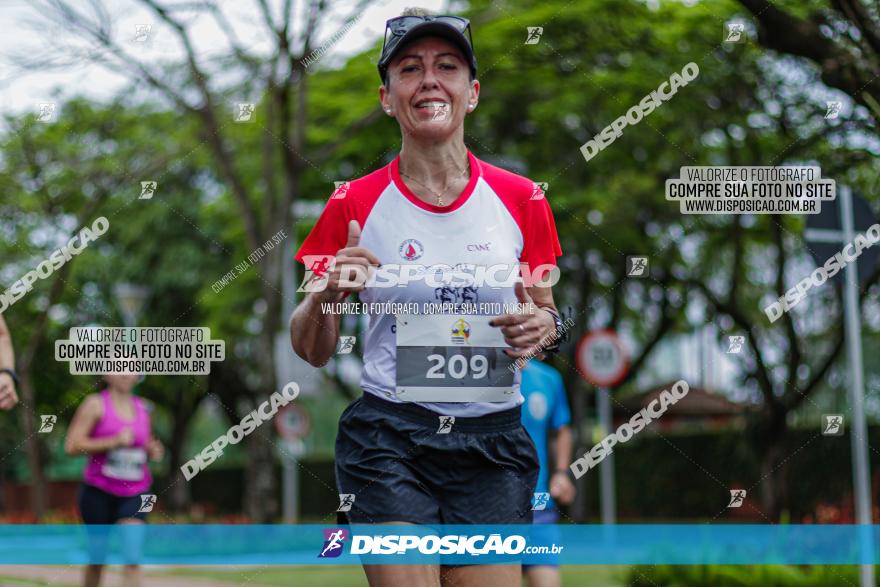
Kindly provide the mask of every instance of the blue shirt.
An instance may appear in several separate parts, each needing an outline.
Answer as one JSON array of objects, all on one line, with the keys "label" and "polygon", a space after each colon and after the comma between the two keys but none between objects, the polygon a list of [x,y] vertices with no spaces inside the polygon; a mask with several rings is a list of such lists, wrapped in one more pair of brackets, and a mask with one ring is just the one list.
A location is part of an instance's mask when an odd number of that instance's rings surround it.
[{"label": "blue shirt", "polygon": [[[548,433],[570,424],[571,418],[562,377],[556,369],[540,361],[534,359],[527,362],[522,371],[520,390],[524,398],[522,409],[522,423],[535,443],[540,461],[540,470],[535,492],[549,492],[548,457]],[[551,497],[546,509],[556,507]]]}]

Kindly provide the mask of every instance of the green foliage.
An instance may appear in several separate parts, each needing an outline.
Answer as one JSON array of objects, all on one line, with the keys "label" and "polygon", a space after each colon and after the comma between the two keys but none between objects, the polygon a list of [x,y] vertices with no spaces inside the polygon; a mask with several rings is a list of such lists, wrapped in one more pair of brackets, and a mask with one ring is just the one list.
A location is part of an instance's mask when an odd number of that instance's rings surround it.
[{"label": "green foliage", "polygon": [[[743,517],[761,523],[769,522],[761,511],[760,498],[762,475],[759,458],[744,441],[743,431],[725,430],[708,433],[665,433],[661,436],[644,433],[613,449],[619,516],[625,520],[673,520],[680,521],[714,519],[720,521],[741,521]],[[790,455],[780,473],[787,484],[786,507],[793,523],[802,523],[811,516],[814,522],[817,504],[831,505],[848,511],[842,519],[824,521],[828,523],[847,523],[846,516],[851,516],[851,450],[848,436],[832,437],[820,436],[816,428],[792,430],[782,448],[783,454]],[[598,471],[590,471],[584,479],[591,515],[598,516]],[[739,510],[728,510],[729,488],[749,488],[746,505]],[[880,428],[873,426],[869,428],[870,446],[880,445]],[[872,452],[870,456],[870,469],[880,468],[880,456]]]},{"label": "green foliage", "polygon": [[627,584],[633,587],[847,587],[858,584],[858,568],[853,566],[741,566],[723,565],[701,566],[657,566],[641,565],[630,568]]},{"label": "green foliage", "polygon": [[[862,188],[876,205],[876,155],[857,145],[876,138],[876,129],[857,121],[850,132],[822,120],[825,95],[816,69],[750,45],[722,45],[724,21],[747,14],[739,3],[727,0],[686,3],[607,0],[473,1],[469,9],[480,68],[481,104],[466,121],[465,142],[479,157],[550,184],[548,192],[566,257],[556,301],[576,308],[574,340],[584,328],[611,324],[631,334],[637,348],[650,338],[658,321],[660,299],[669,299],[670,331],[689,331],[717,317],[686,314],[697,282],[725,292],[737,286],[735,301],[760,335],[766,332],[761,301],[772,295],[771,230],[778,221],[793,256],[807,255],[800,236],[802,217],[758,218],[748,222],[724,217],[684,217],[663,197],[664,181],[685,165],[759,165],[809,163],[822,165],[823,173]],[[60,105],[58,123],[45,125],[28,118],[6,120],[8,131],[0,139],[0,283],[3,289],[34,267],[79,227],[102,214],[109,218],[112,230],[72,262],[60,299],[50,302],[46,280],[4,313],[19,352],[26,347],[41,316],[49,312],[48,333],[36,350],[33,374],[38,413],[56,413],[66,422],[83,396],[96,389],[94,378],[70,376],[66,364],[54,361],[53,341],[64,337],[69,327],[89,323],[120,324],[111,288],[121,280],[149,284],[154,291],[144,311],[146,324],[161,326],[207,325],[227,343],[227,362],[239,373],[255,375],[256,323],[266,287],[254,266],[217,294],[211,286],[250,254],[239,209],[209,149],[201,118],[154,105],[133,103],[136,85],[120,100],[103,105],[77,98]],[[384,116],[352,133],[345,129],[377,108],[379,80],[372,62],[376,47],[334,71],[318,70],[306,76],[305,147],[293,155],[299,164],[297,179],[303,199],[325,202],[335,181],[361,177],[388,162],[400,147],[396,122]],[[262,148],[267,128],[258,124],[224,125],[226,144],[262,222],[268,222],[267,195],[282,186],[283,154],[294,148],[279,136],[268,158]],[[700,76],[587,163],[578,148],[691,60],[700,66]],[[675,492],[683,477],[693,475],[693,463],[667,461],[663,471],[651,466],[670,454],[668,445],[650,449],[635,441],[650,456],[637,464],[653,474],[648,485],[621,486],[623,505],[638,498],[650,513],[704,513],[709,503],[669,511],[641,487],[654,486]],[[701,451],[698,443],[681,449],[710,471],[757,482],[755,456],[747,456],[744,438],[727,437]],[[148,379],[142,390],[166,419],[178,413],[177,406],[204,397],[205,378],[157,377]],[[652,280],[634,283],[623,280],[624,257],[638,252],[652,256]],[[0,444],[13,447],[21,441],[15,414],[0,413]],[[309,231],[311,220],[288,227],[290,249]],[[140,180],[159,181],[153,200],[137,200]],[[810,340],[823,341],[837,325],[833,318],[814,327]],[[815,315],[836,316],[834,300],[817,297]],[[545,27],[539,44],[524,45],[527,25]],[[781,5],[805,14],[825,3],[790,1]],[[742,265],[735,268],[732,243],[738,235],[743,243]],[[788,354],[783,342],[769,338],[777,359]],[[575,377],[570,354],[557,363]],[[319,161],[315,154],[338,142],[328,159]],[[825,350],[819,343],[804,346],[807,355]],[[876,338],[876,321],[865,324],[867,336]],[[258,105],[257,121],[265,120],[266,104]],[[2,463],[0,474],[9,474],[10,462]],[[77,220],[92,205],[90,217]]]},{"label": "green foliage", "polygon": [[[9,188],[0,204],[3,225],[13,231],[13,239],[0,241],[3,283],[9,284],[28,272],[82,228],[101,216],[108,218],[111,229],[47,279],[36,282],[33,290],[4,312],[20,359],[34,333],[39,317],[48,311],[46,334],[36,351],[32,374],[39,413],[59,415],[59,428],[69,420],[85,395],[100,388],[98,377],[69,375],[68,364],[54,359],[54,340],[67,338],[69,328],[87,324],[122,325],[113,295],[113,285],[124,281],[148,285],[153,290],[143,313],[142,325],[161,326],[201,325],[207,319],[199,307],[197,295],[227,268],[223,253],[232,257],[232,245],[222,246],[219,230],[211,234],[202,200],[205,162],[196,155],[198,144],[189,125],[181,124],[177,115],[144,106],[135,107],[114,103],[102,107],[77,98],[64,104],[57,124],[40,124],[27,120],[6,120],[13,130],[5,139],[0,184]],[[189,377],[148,378],[139,391],[159,408],[155,416],[159,422],[183,398],[201,394],[200,382]],[[157,194],[150,200],[139,200],[141,180],[158,180]],[[64,274],[61,296],[49,307],[50,283]],[[18,428],[17,412],[0,415],[0,429]],[[159,425],[159,434],[166,437],[167,426]],[[56,445],[58,459],[66,458]]]}]

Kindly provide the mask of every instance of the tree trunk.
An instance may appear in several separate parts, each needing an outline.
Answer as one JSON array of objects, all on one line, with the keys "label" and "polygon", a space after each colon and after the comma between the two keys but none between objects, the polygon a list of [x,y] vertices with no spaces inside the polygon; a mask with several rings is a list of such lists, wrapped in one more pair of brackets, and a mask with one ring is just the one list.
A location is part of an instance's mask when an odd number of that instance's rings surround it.
[{"label": "tree trunk", "polygon": [[782,506],[780,497],[780,488],[784,484],[784,480],[780,478],[780,471],[776,469],[778,463],[779,449],[777,445],[766,446],[764,451],[761,455],[760,471],[762,480],[760,486],[761,510],[771,521],[777,520]]},{"label": "tree trunk", "polygon": [[257,428],[250,436],[247,443],[248,461],[246,472],[245,495],[245,510],[252,523],[262,524],[275,521],[280,514],[278,488],[274,464],[274,453],[273,449],[275,445],[274,430],[271,422],[267,422]]},{"label": "tree trunk", "polygon": [[[37,418],[33,385],[30,370],[35,366],[37,351],[47,334],[49,317],[48,312],[43,312],[34,322],[32,335],[19,359],[18,368],[21,384],[22,405],[20,412],[22,420],[22,429],[25,435],[27,459],[32,481],[33,510],[37,520],[41,519],[45,512],[46,504],[46,487],[42,467],[43,460],[40,455],[40,440],[35,428]],[[50,288],[46,307],[51,307],[59,301],[67,284],[66,279],[74,263],[74,259],[59,268],[54,274]],[[76,225],[81,226],[94,215],[109,194],[102,190],[79,214]]]},{"label": "tree trunk", "polygon": [[784,412],[770,415],[766,425],[757,436],[758,440],[756,453],[760,456],[760,466],[761,478],[760,485],[761,509],[763,514],[773,522],[778,521],[784,508],[788,506],[787,492],[786,465],[782,463],[784,459],[783,454],[784,441],[787,435],[787,424]]},{"label": "tree trunk", "polygon": [[[275,445],[276,441],[272,422],[265,422],[250,435],[247,442],[248,462],[246,472],[244,503],[244,510],[254,523],[268,523],[275,520],[280,513],[278,485],[275,470]],[[258,339],[258,350],[256,354],[262,379],[261,388],[270,392],[258,394],[254,401],[254,408],[267,400],[270,394],[281,389],[277,382],[274,356],[275,336],[279,324],[278,310],[281,304],[271,298],[276,296],[275,291],[266,296],[267,304],[267,311],[263,318],[263,327]],[[271,256],[281,249],[276,248],[265,262],[271,262]]]},{"label": "tree trunk", "polygon": [[171,511],[176,512],[186,511],[190,504],[190,484],[183,479],[180,469],[186,457],[183,453],[186,436],[192,418],[198,406],[198,402],[189,411],[178,405],[174,412],[169,453],[170,466],[169,475],[169,481],[181,477],[172,486],[169,506]]}]

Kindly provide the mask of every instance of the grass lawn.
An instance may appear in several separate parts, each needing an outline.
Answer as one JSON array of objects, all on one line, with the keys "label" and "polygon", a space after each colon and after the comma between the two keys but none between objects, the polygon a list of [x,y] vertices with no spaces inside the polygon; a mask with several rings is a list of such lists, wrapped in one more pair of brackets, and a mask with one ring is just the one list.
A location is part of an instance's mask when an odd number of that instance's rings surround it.
[{"label": "grass lawn", "polygon": [[[362,569],[355,566],[296,566],[265,566],[241,568],[211,567],[180,569],[175,569],[165,572],[158,571],[150,574],[160,574],[178,577],[195,577],[233,583],[246,583],[252,585],[281,586],[298,585],[321,585],[325,587],[362,587],[367,585]],[[618,566],[567,566],[562,568],[562,587],[580,587],[586,585],[593,587],[624,587],[624,574],[628,567]]]}]

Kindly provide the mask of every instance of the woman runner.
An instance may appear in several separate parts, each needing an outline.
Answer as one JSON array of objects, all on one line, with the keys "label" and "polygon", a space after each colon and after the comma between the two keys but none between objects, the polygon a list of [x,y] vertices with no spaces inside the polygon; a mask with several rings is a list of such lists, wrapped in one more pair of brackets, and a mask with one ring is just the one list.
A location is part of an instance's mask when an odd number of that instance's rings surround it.
[{"label": "woman runner", "polygon": [[[387,22],[385,42],[378,65],[380,77],[379,98],[384,112],[400,125],[402,140],[399,156],[389,164],[336,190],[296,257],[312,273],[306,289],[310,291],[291,317],[291,342],[296,353],[315,366],[324,366],[336,350],[341,315],[326,311],[327,303],[340,302],[352,292],[359,292],[360,302],[373,304],[450,303],[461,307],[523,303],[525,310],[488,316],[466,314],[417,316],[372,312],[363,350],[362,395],[341,415],[336,445],[336,472],[339,494],[346,494],[347,518],[354,523],[473,524],[531,524],[531,503],[539,469],[535,446],[520,422],[519,371],[508,368],[516,358],[529,355],[541,340],[562,327],[549,285],[540,281],[561,253],[553,216],[544,194],[532,181],[479,160],[464,144],[464,119],[477,107],[481,89],[467,19],[410,12]],[[371,586],[521,585],[519,564],[458,566],[364,565]],[[348,278],[348,267],[360,268],[361,277],[397,267],[407,282],[384,288]],[[434,271],[439,265],[454,270],[482,267],[494,268],[471,283],[454,283]],[[503,280],[510,268],[515,279]],[[503,348],[491,347],[495,336]],[[453,349],[432,354],[440,346]]]},{"label": "woman runner", "polygon": [[[144,524],[147,510],[152,509],[147,502],[154,501],[155,497],[148,493],[153,480],[146,459],[161,460],[164,450],[161,442],[153,436],[150,415],[143,400],[133,395],[133,389],[140,377],[136,374],[108,374],[103,376],[108,387],[99,393],[87,396],[76,412],[69,428],[64,448],[69,455],[89,455],[79,499],[80,512],[84,524]],[[93,563],[85,568],[84,587],[98,587],[104,564]],[[134,564],[126,564],[123,571],[125,587],[138,587],[142,580],[140,567]],[[96,535],[95,543],[100,543],[105,536]]]}]

